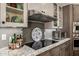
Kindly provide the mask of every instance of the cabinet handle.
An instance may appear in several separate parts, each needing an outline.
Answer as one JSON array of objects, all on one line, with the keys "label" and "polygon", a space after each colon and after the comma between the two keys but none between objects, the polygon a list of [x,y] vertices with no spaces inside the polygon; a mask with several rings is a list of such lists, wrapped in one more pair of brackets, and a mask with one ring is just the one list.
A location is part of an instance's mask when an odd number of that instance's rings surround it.
[{"label": "cabinet handle", "polygon": [[2,21],[2,24],[5,24],[5,21]]}]

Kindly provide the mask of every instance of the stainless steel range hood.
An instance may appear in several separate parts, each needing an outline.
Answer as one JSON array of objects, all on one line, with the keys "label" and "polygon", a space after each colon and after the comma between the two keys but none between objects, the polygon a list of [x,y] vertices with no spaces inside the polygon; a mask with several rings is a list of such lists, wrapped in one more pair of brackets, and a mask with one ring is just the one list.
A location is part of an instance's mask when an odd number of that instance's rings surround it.
[{"label": "stainless steel range hood", "polygon": [[29,10],[28,13],[28,19],[34,21],[47,22],[56,21],[57,20],[56,17],[52,17],[44,14],[40,12],[33,10]]}]

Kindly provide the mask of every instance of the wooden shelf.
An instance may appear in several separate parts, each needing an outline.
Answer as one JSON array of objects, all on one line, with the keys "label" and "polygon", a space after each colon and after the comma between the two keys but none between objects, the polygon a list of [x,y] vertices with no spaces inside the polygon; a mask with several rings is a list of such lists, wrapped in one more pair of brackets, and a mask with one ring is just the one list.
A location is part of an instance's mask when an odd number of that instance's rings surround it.
[{"label": "wooden shelf", "polygon": [[12,12],[22,14],[24,10],[16,8],[10,6],[6,6],[6,10],[9,12]]}]

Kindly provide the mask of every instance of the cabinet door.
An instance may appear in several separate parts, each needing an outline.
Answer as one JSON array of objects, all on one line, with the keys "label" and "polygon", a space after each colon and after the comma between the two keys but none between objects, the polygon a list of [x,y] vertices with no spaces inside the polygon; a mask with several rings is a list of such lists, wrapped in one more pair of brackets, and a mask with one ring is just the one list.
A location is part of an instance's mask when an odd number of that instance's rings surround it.
[{"label": "cabinet door", "polygon": [[70,47],[69,42],[65,42],[67,43],[62,44],[60,48],[60,55],[63,56],[69,56],[70,54]]},{"label": "cabinet door", "polygon": [[39,56],[51,56],[50,50],[46,51],[38,55]]},{"label": "cabinet door", "polygon": [[60,50],[60,56],[65,56],[66,54],[66,44],[65,43],[61,45]]},{"label": "cabinet door", "polygon": [[70,45],[70,41],[66,42],[67,47],[66,45],[66,56],[70,56],[70,47],[71,49]]},{"label": "cabinet door", "polygon": [[58,45],[58,47],[51,49],[51,55],[54,56],[60,56],[60,47]]},{"label": "cabinet door", "polygon": [[73,5],[73,10],[74,8],[73,12],[74,10],[74,21],[79,21],[79,10],[78,12],[79,8],[79,4],[75,4],[77,5]]},{"label": "cabinet door", "polygon": [[64,55],[69,56],[70,56],[70,46],[67,46],[65,52],[66,50],[66,54]]},{"label": "cabinet door", "polygon": [[0,24],[1,26],[0,27],[27,27],[27,4],[23,3],[18,4],[20,3],[6,3],[8,4],[4,3],[1,3],[1,17]]},{"label": "cabinet door", "polygon": [[79,56],[79,50],[74,50],[73,53],[74,56]]},{"label": "cabinet door", "polygon": [[60,55],[61,56],[65,56],[66,54],[65,47],[63,48],[61,48]]}]

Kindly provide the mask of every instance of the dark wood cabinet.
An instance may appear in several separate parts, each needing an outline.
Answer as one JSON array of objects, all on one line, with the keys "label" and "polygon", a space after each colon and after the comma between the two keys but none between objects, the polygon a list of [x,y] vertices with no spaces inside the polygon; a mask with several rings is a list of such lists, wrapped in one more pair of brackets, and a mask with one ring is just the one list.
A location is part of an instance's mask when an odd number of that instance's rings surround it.
[{"label": "dark wood cabinet", "polygon": [[[79,8],[79,4],[73,4],[73,32],[75,33],[72,34],[76,36],[73,36],[73,55],[75,56],[79,56],[79,48],[78,47],[74,47],[74,43],[75,45],[74,40],[76,40],[77,35],[79,35],[79,34],[74,32],[76,32],[76,30],[74,30],[77,25],[78,27],[79,17],[79,10],[78,12]],[[76,26],[75,27],[75,25],[76,25]]]},{"label": "dark wood cabinet", "polygon": [[68,41],[56,47],[42,53],[37,56],[70,56],[70,41]]},{"label": "dark wood cabinet", "polygon": [[69,56],[70,56],[70,46],[67,46],[65,52],[66,50],[66,54],[64,55]]},{"label": "dark wood cabinet", "polygon": [[[74,55],[73,54],[73,24],[74,14],[73,10],[74,11],[73,5],[71,4],[69,5],[67,5],[63,7],[63,27],[62,31],[66,32],[67,37],[71,38],[70,39],[70,56]],[[68,50],[66,47],[66,52]],[[77,10],[77,9],[76,8],[76,10]],[[75,14],[75,16],[76,16],[76,15]]]},{"label": "dark wood cabinet", "polygon": [[60,48],[60,56],[65,56],[66,54],[66,46],[63,47],[62,45]]},{"label": "dark wood cabinet", "polygon": [[73,7],[73,9],[74,21],[79,21],[79,11],[78,13],[79,8],[79,4],[74,4]]},{"label": "dark wood cabinet", "polygon": [[66,32],[68,38],[69,36],[70,38],[70,6],[68,5],[69,6],[64,6],[63,9],[63,20],[64,18],[63,23],[63,31]]},{"label": "dark wood cabinet", "polygon": [[52,49],[51,50],[51,56],[59,56],[60,54],[60,47],[58,46]]},{"label": "dark wood cabinet", "polygon": [[74,56],[79,56],[79,50],[74,50],[73,53]]},{"label": "dark wood cabinet", "polygon": [[51,51],[49,50],[47,51],[46,51],[38,55],[39,56],[51,56],[51,52],[50,54]]},{"label": "dark wood cabinet", "polygon": [[60,56],[69,56],[70,54],[70,47],[69,42],[67,42],[63,44],[60,46]]}]

